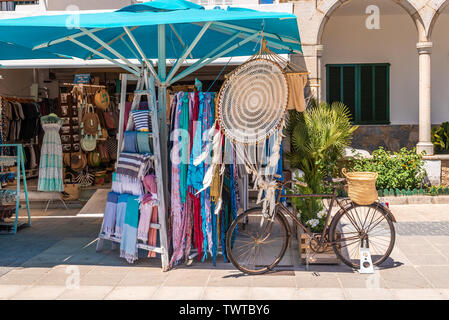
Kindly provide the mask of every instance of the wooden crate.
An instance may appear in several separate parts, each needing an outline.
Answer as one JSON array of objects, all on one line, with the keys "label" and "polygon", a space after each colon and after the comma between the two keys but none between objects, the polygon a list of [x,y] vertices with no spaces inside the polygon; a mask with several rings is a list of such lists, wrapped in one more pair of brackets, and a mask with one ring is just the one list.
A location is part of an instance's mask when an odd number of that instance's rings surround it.
[{"label": "wooden crate", "polygon": [[[335,253],[331,245],[322,253],[318,253],[314,254],[312,250],[309,251],[309,255],[311,259],[308,264],[339,264],[340,262]],[[307,251],[309,239],[310,238],[308,234],[302,232],[301,228],[297,228],[297,236],[299,240],[299,253],[302,264],[306,264]]]}]

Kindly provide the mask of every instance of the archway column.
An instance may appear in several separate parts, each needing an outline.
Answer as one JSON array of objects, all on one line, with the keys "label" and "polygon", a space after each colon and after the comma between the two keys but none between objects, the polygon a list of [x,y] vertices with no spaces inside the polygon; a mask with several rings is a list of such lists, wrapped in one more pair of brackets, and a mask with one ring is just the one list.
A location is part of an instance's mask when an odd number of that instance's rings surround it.
[{"label": "archway column", "polygon": [[317,75],[317,93],[317,98],[318,102],[321,102],[326,100],[326,98],[322,96],[323,80],[323,74],[322,57],[324,46],[321,44],[317,45],[316,44],[315,50],[316,48],[316,64],[317,71],[316,69]]},{"label": "archway column", "polygon": [[427,155],[434,155],[434,149],[431,140],[431,58],[432,42],[418,42],[416,46],[419,54],[419,141],[417,145],[417,152],[419,153],[425,151]]}]

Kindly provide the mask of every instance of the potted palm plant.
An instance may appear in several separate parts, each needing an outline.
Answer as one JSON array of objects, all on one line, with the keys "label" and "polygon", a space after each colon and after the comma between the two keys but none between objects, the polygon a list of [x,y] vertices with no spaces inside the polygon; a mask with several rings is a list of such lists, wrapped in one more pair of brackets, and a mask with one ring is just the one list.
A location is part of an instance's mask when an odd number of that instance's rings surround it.
[{"label": "potted palm plant", "polygon": [[[291,148],[285,157],[289,160],[291,169],[299,169],[303,174],[294,178],[306,183],[307,187],[295,185],[291,191],[295,193],[310,194],[316,194],[329,192],[322,180],[327,176],[339,176],[338,164],[343,158],[344,150],[350,143],[353,132],[359,127],[351,125],[351,117],[348,109],[343,103],[335,102],[330,105],[324,102],[318,104],[315,100],[311,100],[307,109],[301,113],[294,110],[289,112],[286,131],[290,139]],[[321,198],[292,198],[292,204],[298,213],[299,219],[314,233],[321,233],[325,227],[326,209]],[[302,233],[298,238],[300,245],[300,252],[302,256],[306,252],[309,241],[309,235]],[[316,255],[315,263],[328,263],[336,261],[336,259],[329,259],[328,254],[334,255],[331,249],[320,254],[323,259]]]}]

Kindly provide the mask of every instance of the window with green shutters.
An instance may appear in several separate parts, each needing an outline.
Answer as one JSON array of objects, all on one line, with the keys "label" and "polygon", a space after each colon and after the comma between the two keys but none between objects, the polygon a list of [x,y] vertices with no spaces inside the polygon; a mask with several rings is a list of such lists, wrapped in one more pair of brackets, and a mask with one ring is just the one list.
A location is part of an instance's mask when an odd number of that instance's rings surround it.
[{"label": "window with green shutters", "polygon": [[389,124],[389,64],[330,64],[326,66],[326,72],[327,102],[331,103],[336,101],[340,101],[347,105],[352,115],[354,124]]}]

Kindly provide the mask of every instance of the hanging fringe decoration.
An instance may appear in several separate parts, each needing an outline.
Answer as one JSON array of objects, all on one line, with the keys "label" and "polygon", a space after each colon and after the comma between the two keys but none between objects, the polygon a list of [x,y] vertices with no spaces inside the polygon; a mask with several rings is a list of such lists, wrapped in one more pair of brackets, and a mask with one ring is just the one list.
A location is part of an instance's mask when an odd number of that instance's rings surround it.
[{"label": "hanging fringe decoration", "polygon": [[222,148],[222,134],[221,130],[218,130],[213,137],[213,143],[212,141],[213,148],[213,152],[212,163],[208,169],[204,177],[203,182],[203,187],[202,189],[197,192],[200,193],[208,188],[212,184],[212,180],[214,175],[215,169],[221,162]]}]

